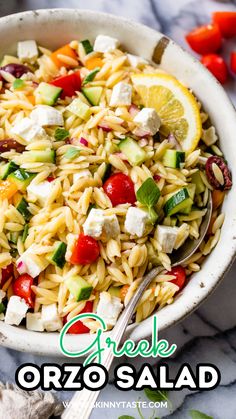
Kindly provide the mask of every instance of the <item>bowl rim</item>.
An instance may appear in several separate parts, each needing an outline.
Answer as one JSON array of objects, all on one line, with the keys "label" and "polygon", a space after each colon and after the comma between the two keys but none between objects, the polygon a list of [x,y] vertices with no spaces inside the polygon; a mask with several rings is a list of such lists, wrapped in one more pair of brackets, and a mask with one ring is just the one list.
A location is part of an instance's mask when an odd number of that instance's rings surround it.
[{"label": "bowl rim", "polygon": [[[189,61],[195,66],[212,85],[214,84],[222,98],[230,114],[230,117],[236,128],[236,114],[234,106],[223,88],[209,72],[202,65],[198,60],[165,35],[160,32],[146,26],[131,19],[107,13],[84,9],[62,8],[54,8],[50,9],[40,9],[21,12],[6,16],[0,18],[0,23],[5,26],[9,23],[14,23],[25,18],[30,19],[35,19],[35,24],[38,16],[41,19],[48,17],[49,14],[54,15],[54,19],[60,18],[62,14],[70,16],[74,19],[79,18],[79,16],[105,20],[108,18],[115,23],[120,23],[128,25],[134,31],[145,31],[145,33],[156,40],[162,37],[168,38],[171,45]],[[0,345],[26,352],[49,356],[62,355],[59,348],[59,333],[37,332],[33,332],[21,327],[10,326],[0,321]],[[159,332],[181,321],[199,307],[211,294],[219,284],[232,265],[236,255],[236,220],[234,220],[232,235],[232,245],[229,252],[224,257],[224,263],[221,264],[210,286],[206,286],[204,290],[198,293],[189,305],[180,309],[175,316],[171,315],[159,328]],[[128,327],[125,337],[129,337],[135,341],[150,337],[151,333],[152,321],[153,314],[149,318],[143,321],[138,325],[132,325]],[[78,341],[75,335],[72,335],[67,337],[69,346],[73,348],[78,348]],[[81,348],[88,345],[91,341],[90,335],[80,335],[80,339],[84,341]],[[161,310],[166,312],[166,307]]]}]

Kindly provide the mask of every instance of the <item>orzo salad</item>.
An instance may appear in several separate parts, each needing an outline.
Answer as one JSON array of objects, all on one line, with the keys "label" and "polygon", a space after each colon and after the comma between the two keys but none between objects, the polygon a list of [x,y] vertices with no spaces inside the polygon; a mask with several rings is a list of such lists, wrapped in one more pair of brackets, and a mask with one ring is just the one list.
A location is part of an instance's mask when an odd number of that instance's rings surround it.
[{"label": "orzo salad", "polygon": [[[218,136],[207,115],[191,91],[174,77],[140,57],[125,52],[117,39],[99,34],[92,45],[89,40],[73,41],[53,51],[36,44],[35,40],[19,41],[16,56],[4,55],[0,70],[0,266],[0,317],[9,325],[26,325],[27,330],[58,332],[66,322],[82,312],[94,312],[104,318],[108,328],[112,328],[142,279],[143,275],[153,267],[159,265],[164,268],[144,293],[137,308],[134,321],[140,322],[153,312],[173,302],[176,296],[189,280],[192,273],[199,271],[204,260],[218,242],[224,217],[220,210],[226,191],[232,186],[231,175],[218,144]],[[213,199],[213,213],[207,235],[200,248],[185,265],[172,268],[170,256],[188,240],[197,240],[210,193]],[[68,331],[77,334],[97,331],[97,322],[90,320],[75,323]]]}]

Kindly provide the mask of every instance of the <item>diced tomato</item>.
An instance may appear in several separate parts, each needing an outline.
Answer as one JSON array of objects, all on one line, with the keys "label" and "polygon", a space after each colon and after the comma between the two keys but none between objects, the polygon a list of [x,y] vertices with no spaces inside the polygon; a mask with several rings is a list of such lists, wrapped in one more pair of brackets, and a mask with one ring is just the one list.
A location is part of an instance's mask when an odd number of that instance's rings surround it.
[{"label": "diced tomato", "polygon": [[12,197],[17,191],[18,190],[16,184],[10,181],[11,180],[5,179],[7,180],[0,181],[0,199],[8,199],[12,198]]},{"label": "diced tomato", "polygon": [[24,299],[28,305],[32,308],[34,307],[34,296],[33,292],[31,288],[34,282],[34,280],[31,276],[27,274],[23,274],[16,279],[13,284],[13,294],[18,296]]},{"label": "diced tomato", "polygon": [[70,261],[73,264],[79,264],[84,265],[91,264],[96,261],[99,256],[100,252],[99,245],[98,243],[93,237],[82,234],[80,234],[75,244]]},{"label": "diced tomato", "polygon": [[171,281],[169,282],[171,282],[178,286],[180,290],[184,287],[186,280],[186,273],[185,269],[181,266],[179,265],[177,266],[172,268],[171,271],[168,272],[169,275],[171,275],[175,276],[175,279]]},{"label": "diced tomato", "polygon": [[186,39],[188,43],[193,50],[199,54],[203,55],[215,52],[219,50],[222,44],[222,37],[218,25],[214,24],[207,24],[209,25],[204,25],[197,28],[190,32],[186,35]]},{"label": "diced tomato", "polygon": [[[79,334],[88,333],[90,329],[83,324],[79,319],[76,323],[75,323],[69,328],[67,333],[72,334]],[[85,306],[83,310],[80,313],[80,314],[85,313],[92,313],[93,309],[93,302],[89,301],[87,301]],[[64,323],[67,323],[67,318],[66,316]]]},{"label": "diced tomato", "polygon": [[76,91],[80,91],[81,89],[81,82],[80,71],[79,71],[74,72],[74,73],[56,78],[56,79],[51,81],[50,84],[62,88],[63,90],[60,96],[63,100],[67,95],[67,97],[71,97],[75,95]]},{"label": "diced tomato", "polygon": [[201,59],[202,64],[217,78],[219,82],[223,84],[227,81],[228,77],[228,69],[226,63],[222,57],[217,54],[206,54],[208,55],[204,55]]},{"label": "diced tomato", "polygon": [[231,53],[230,64],[230,68],[233,73],[236,74],[236,51],[234,51]]},{"label": "diced tomato", "polygon": [[236,12],[230,11],[219,11],[213,13],[213,22],[217,24],[218,24],[221,33],[224,38],[228,38],[232,37],[236,35]]},{"label": "diced tomato", "polygon": [[111,201],[113,206],[126,203],[134,204],[136,201],[136,197],[135,192],[134,185],[130,177],[122,173],[117,173],[109,177],[105,183],[104,182],[103,188],[105,192]]},{"label": "diced tomato", "polygon": [[14,277],[14,269],[13,264],[11,264],[6,267],[7,268],[2,268],[1,273],[1,279],[0,283],[1,287],[1,289],[4,285],[9,279]]},{"label": "diced tomato", "polygon": [[74,49],[71,48],[68,44],[58,49],[51,54],[51,58],[55,65],[59,68],[63,66],[65,67],[69,67],[70,69],[71,65],[64,64],[63,60],[62,62],[58,56],[63,55],[71,58],[75,60],[77,60],[77,55]]},{"label": "diced tomato", "polygon": [[48,182],[53,182],[55,179],[55,177],[51,176],[50,175],[47,179]]}]

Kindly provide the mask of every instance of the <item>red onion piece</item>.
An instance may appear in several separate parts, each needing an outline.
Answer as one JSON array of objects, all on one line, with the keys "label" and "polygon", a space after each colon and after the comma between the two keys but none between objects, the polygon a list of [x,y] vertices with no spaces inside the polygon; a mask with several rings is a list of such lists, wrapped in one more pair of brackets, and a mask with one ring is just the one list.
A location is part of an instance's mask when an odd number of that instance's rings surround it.
[{"label": "red onion piece", "polygon": [[20,261],[17,265],[17,269],[20,274],[22,274],[26,272],[26,266],[24,262],[22,261]]},{"label": "red onion piece", "polygon": [[131,116],[134,117],[136,116],[139,111],[139,109],[136,105],[132,104],[131,104],[128,110]]},{"label": "red onion piece", "polygon": [[140,127],[136,127],[138,128],[135,128],[133,132],[135,136],[145,138],[151,135],[150,132],[146,131]]},{"label": "red onion piece", "polygon": [[144,146],[148,145],[148,141],[147,138],[142,138],[142,139],[138,141],[138,143],[140,146],[141,147],[146,147]]},{"label": "red onion piece", "polygon": [[83,137],[80,138],[80,143],[87,147],[88,147],[88,141]]},{"label": "red onion piece", "polygon": [[158,182],[161,178],[161,176],[157,174],[156,173],[153,177],[154,180]]},{"label": "red onion piece", "polygon": [[181,145],[180,144],[176,139],[174,135],[172,133],[170,134],[169,134],[168,138],[168,142],[173,145],[173,148],[179,151],[183,150],[182,149]]},{"label": "red onion piece", "polygon": [[111,132],[112,130],[113,129],[109,127],[106,123],[102,122],[98,125],[99,128],[103,128],[101,129],[106,132]]}]

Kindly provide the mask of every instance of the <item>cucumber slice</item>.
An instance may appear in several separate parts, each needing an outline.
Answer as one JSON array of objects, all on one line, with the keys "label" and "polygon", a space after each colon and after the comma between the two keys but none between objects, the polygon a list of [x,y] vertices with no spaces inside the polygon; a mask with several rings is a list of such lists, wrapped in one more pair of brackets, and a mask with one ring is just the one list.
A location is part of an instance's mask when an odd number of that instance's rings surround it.
[{"label": "cucumber slice", "polygon": [[106,163],[105,169],[103,174],[101,178],[102,178],[103,183],[105,183],[105,182],[111,175],[112,169],[112,165],[110,163]]},{"label": "cucumber slice", "polygon": [[0,168],[0,177],[3,181],[4,180],[13,172],[17,170],[19,166],[17,165],[12,161],[4,165]]},{"label": "cucumber slice", "polygon": [[112,296],[120,298],[120,293],[121,287],[116,287],[112,286],[108,289],[108,293]]},{"label": "cucumber slice", "polygon": [[188,215],[191,212],[193,203],[194,201],[195,193],[196,189],[196,185],[194,184],[190,184],[186,187],[187,189],[189,194],[189,198],[190,197],[192,201],[186,208],[181,211],[181,213]]},{"label": "cucumber slice", "polygon": [[36,150],[38,151],[33,151],[25,152],[25,155],[27,152],[27,157],[29,158],[31,162],[35,162],[50,163],[55,163],[56,155],[56,154],[55,150]]},{"label": "cucumber slice", "polygon": [[89,40],[88,39],[84,39],[86,40],[83,40],[80,42],[84,50],[85,54],[86,55],[92,52],[93,52],[93,48]]},{"label": "cucumber slice", "polygon": [[76,301],[87,300],[90,296],[92,292],[93,288],[88,282],[79,276],[73,276],[67,280],[66,281],[67,288],[68,288],[71,293],[76,299]]},{"label": "cucumber slice", "polygon": [[51,106],[55,104],[60,95],[62,91],[62,88],[49,84],[50,83],[41,82],[37,88],[35,89],[34,94],[36,100],[36,104],[42,104]]},{"label": "cucumber slice", "polygon": [[25,224],[22,236],[22,243],[23,243],[25,242],[28,235],[29,228],[29,224]]},{"label": "cucumber slice", "polygon": [[17,169],[16,171],[11,173],[8,177],[8,179],[9,179],[15,183],[19,191],[25,191],[27,187],[35,176],[36,176],[36,174],[27,172],[25,170],[21,169]]},{"label": "cucumber slice", "polygon": [[187,188],[183,188],[175,194],[170,198],[169,199],[164,206],[164,210],[165,214],[170,216],[176,213],[180,212],[190,205],[192,205],[192,200],[189,196],[189,194]]},{"label": "cucumber slice", "polygon": [[26,221],[29,221],[32,216],[32,215],[28,209],[28,204],[24,197],[20,200],[20,201],[16,207],[16,208],[22,215]]},{"label": "cucumber slice", "polygon": [[192,176],[192,181],[196,186],[196,194],[200,194],[204,192],[205,190],[205,186],[203,182],[199,171],[195,172]]},{"label": "cucumber slice", "polygon": [[56,247],[53,253],[52,253],[46,258],[50,261],[49,262],[57,266],[62,269],[64,266],[66,262],[65,257],[67,247],[65,243],[63,242],[58,242]]},{"label": "cucumber slice", "polygon": [[174,150],[167,150],[164,155],[163,160],[163,162],[164,166],[172,168],[181,168],[181,164],[183,164],[185,160],[185,152]]},{"label": "cucumber slice", "polygon": [[126,137],[125,139],[121,141],[118,145],[119,149],[124,153],[128,160],[131,165],[135,166],[139,165],[144,162],[147,157],[145,152],[138,144],[135,140],[129,137]]},{"label": "cucumber slice", "polygon": [[84,120],[88,119],[91,113],[90,107],[79,98],[75,98],[66,109],[72,113]]},{"label": "cucumber slice", "polygon": [[99,104],[103,90],[103,88],[99,86],[97,87],[88,87],[82,88],[82,92],[84,95],[88,100],[91,104],[91,105],[96,106]]}]

